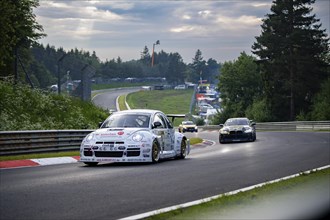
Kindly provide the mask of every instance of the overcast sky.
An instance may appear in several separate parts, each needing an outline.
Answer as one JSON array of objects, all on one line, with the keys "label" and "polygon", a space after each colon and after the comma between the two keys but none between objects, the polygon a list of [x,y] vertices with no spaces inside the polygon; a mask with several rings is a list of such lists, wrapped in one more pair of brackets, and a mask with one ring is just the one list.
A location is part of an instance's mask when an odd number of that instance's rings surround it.
[{"label": "overcast sky", "polygon": [[[185,63],[191,63],[197,49],[201,50],[204,60],[212,58],[222,63],[228,61],[237,59],[242,50],[251,55],[251,48],[256,36],[260,36],[262,20],[269,11],[273,0],[185,0],[178,1],[170,0],[166,1],[150,0],[94,0],[39,0],[40,6],[34,12],[38,23],[42,25],[47,36],[38,42],[48,44],[57,48],[62,47],[67,51],[76,48],[91,52],[95,51],[97,56],[103,61],[119,57],[124,61],[140,59],[141,53],[146,45],[151,55],[154,43],[159,39],[160,45],[155,45],[155,53],[163,50],[168,53],[178,52],[182,57]],[[322,29],[326,29],[329,35],[330,6],[328,0],[317,0],[312,6],[317,18],[321,19]]]}]

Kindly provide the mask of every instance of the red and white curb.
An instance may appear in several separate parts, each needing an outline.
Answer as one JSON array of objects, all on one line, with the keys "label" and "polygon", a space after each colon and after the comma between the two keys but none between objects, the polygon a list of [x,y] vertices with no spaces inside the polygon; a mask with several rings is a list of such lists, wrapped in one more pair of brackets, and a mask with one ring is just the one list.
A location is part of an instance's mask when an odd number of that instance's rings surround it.
[{"label": "red and white curb", "polygon": [[50,158],[34,159],[18,160],[4,161],[0,161],[0,169],[16,168],[25,167],[42,166],[47,165],[64,164],[71,163],[75,163],[79,161],[80,157],[81,156],[75,156],[71,157],[66,157]]}]

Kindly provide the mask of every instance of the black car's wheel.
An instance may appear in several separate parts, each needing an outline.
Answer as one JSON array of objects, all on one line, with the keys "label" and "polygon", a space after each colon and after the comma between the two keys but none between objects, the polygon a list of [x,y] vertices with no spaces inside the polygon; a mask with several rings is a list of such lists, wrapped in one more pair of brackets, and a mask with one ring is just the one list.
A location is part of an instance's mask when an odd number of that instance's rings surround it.
[{"label": "black car's wheel", "polygon": [[219,136],[219,143],[222,144],[224,143],[224,141],[222,137],[221,136],[220,134]]},{"label": "black car's wheel", "polygon": [[83,163],[89,166],[95,166],[99,163],[97,162],[85,162]]},{"label": "black car's wheel", "polygon": [[157,163],[159,161],[160,155],[160,150],[158,144],[156,140],[154,140],[152,146],[152,161],[153,163]]},{"label": "black car's wheel", "polygon": [[183,140],[182,138],[180,150],[180,155],[179,157],[180,159],[184,159],[186,157],[187,153],[187,142],[184,138]]}]

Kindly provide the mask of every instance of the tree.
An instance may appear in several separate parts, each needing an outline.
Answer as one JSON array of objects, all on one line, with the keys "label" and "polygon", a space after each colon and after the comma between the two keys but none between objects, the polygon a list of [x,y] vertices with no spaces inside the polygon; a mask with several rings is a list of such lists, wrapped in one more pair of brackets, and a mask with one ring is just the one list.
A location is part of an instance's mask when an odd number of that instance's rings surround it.
[{"label": "tree", "polygon": [[9,76],[14,74],[13,62],[18,53],[21,54],[30,47],[31,44],[35,42],[42,37],[45,36],[42,26],[37,23],[35,17],[33,13],[33,9],[39,5],[38,0],[13,0],[11,1],[0,1],[0,25],[1,23],[0,38],[1,45],[0,48],[0,76]]},{"label": "tree", "polygon": [[198,49],[195,54],[195,56],[192,61],[193,61],[191,65],[189,66],[191,67],[193,71],[192,74],[194,75],[190,76],[190,78],[191,81],[197,81],[201,78],[199,77],[203,77],[204,69],[205,71],[206,63],[204,59],[203,61],[202,52]]},{"label": "tree", "polygon": [[169,63],[168,67],[167,74],[165,75],[168,82],[170,83],[179,84],[184,83],[185,77],[185,66],[183,62],[182,57],[177,53],[171,53],[169,57]]},{"label": "tree", "polygon": [[327,70],[328,62],[326,58],[329,53],[329,47],[328,43],[329,39],[324,30],[320,29],[319,19],[315,19],[315,15],[310,15],[312,8],[308,7],[316,1],[313,0],[275,0],[271,8],[271,13],[267,15],[263,22],[261,35],[255,39],[257,40],[252,47],[252,52],[258,56],[262,62],[260,66],[263,76],[266,100],[271,112],[274,116],[275,120],[294,120],[297,112],[308,111],[314,96],[320,89],[321,82],[329,77],[329,73]]},{"label": "tree", "polygon": [[254,100],[259,98],[262,93],[262,82],[261,77],[259,73],[257,64],[255,62],[255,58],[246,54],[243,51],[236,61],[232,62],[232,61],[225,62],[222,66],[222,72],[219,78],[219,82],[218,87],[220,91],[220,96],[222,100],[221,104],[224,111],[222,114],[226,115],[226,117],[246,117],[246,110],[253,104]]},{"label": "tree", "polygon": [[141,52],[141,56],[140,60],[141,60],[143,64],[148,65],[150,65],[151,61],[151,58],[148,47],[146,46],[145,46],[143,51]]}]

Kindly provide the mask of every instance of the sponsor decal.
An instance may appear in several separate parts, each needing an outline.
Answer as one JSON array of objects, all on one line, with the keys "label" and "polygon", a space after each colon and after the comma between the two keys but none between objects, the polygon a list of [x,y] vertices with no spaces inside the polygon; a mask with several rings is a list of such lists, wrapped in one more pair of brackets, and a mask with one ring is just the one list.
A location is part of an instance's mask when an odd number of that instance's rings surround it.
[{"label": "sponsor decal", "polygon": [[103,133],[105,134],[101,134],[101,136],[105,137],[108,136],[116,136],[116,133]]}]

